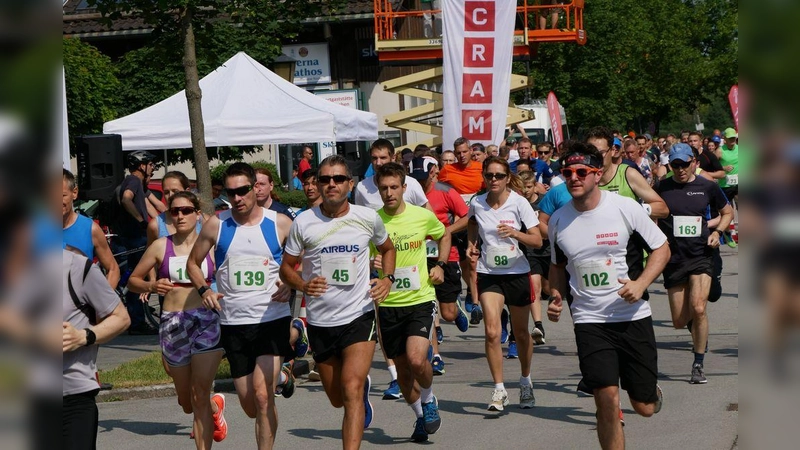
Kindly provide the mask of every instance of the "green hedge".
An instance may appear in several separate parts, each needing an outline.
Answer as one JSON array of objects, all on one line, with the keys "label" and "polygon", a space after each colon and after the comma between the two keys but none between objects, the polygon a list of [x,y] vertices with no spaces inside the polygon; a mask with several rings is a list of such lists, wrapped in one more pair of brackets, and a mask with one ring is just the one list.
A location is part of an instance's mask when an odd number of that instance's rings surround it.
[{"label": "green hedge", "polygon": [[301,208],[306,206],[307,200],[302,190],[298,190],[286,191],[282,189],[277,189],[275,190],[280,199],[281,203],[296,209]]},{"label": "green hedge", "polygon": [[[271,174],[276,188],[283,185],[283,183],[274,164],[261,160],[248,163],[250,165],[255,169],[262,168],[267,169]],[[222,163],[212,168],[210,171],[212,179],[222,179],[223,174],[225,171],[232,163]]]}]

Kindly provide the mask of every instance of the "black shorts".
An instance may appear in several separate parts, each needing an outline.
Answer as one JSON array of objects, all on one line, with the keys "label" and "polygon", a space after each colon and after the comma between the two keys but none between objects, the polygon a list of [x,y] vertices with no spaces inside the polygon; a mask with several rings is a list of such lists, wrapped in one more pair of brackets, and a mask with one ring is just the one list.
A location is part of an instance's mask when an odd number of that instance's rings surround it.
[{"label": "black shorts", "polygon": [[502,294],[505,299],[505,304],[509,306],[529,306],[532,302],[532,281],[528,273],[520,274],[490,275],[491,274],[477,273],[477,286],[479,294],[486,292],[492,292]]},{"label": "black shorts", "polygon": [[723,192],[728,200],[729,202],[734,200],[734,197],[738,196],[738,185],[734,186],[729,186],[731,187],[722,188]]},{"label": "black shorts", "polygon": [[[438,285],[434,285],[437,300],[441,303],[455,303],[462,290],[461,281],[461,270],[459,264],[456,262],[448,262],[444,269],[444,282]],[[435,266],[436,260],[429,258],[427,264],[429,272]]]},{"label": "black shorts", "polygon": [[406,342],[409,336],[418,336],[430,340],[435,313],[435,302],[431,301],[407,307],[379,307],[379,320],[381,345],[387,357],[391,359],[406,354]]},{"label": "black shorts", "polygon": [[549,275],[549,269],[551,260],[549,256],[536,256],[530,255],[527,257],[530,267],[530,275],[541,275],[544,279],[548,279]]},{"label": "black shorts", "polygon": [[291,316],[287,316],[273,321],[256,324],[234,325],[221,325],[221,342],[230,365],[232,378],[239,378],[250,374],[254,371],[257,357],[265,355],[271,355],[285,357],[294,353],[289,341],[290,332]]},{"label": "black shorts", "polygon": [[457,248],[459,256],[459,261],[465,261],[468,257],[467,252],[468,243],[468,239],[466,230],[456,233],[452,234],[452,246],[455,246]]},{"label": "black shorts", "polygon": [[714,266],[712,256],[701,256],[690,260],[677,263],[668,263],[663,272],[665,290],[688,283],[690,275],[698,275],[705,274],[709,276],[713,276],[713,271]]},{"label": "black shorts", "polygon": [[325,327],[310,325],[307,326],[307,332],[310,346],[313,352],[313,357],[316,363],[321,363],[335,356],[340,357],[344,348],[360,342],[376,341],[375,315],[375,311],[369,311],[348,324],[331,327]]},{"label": "black shorts", "polygon": [[582,378],[578,389],[591,394],[594,389],[619,385],[628,392],[631,399],[641,402],[651,403],[657,400],[656,388],[657,380],[657,351],[651,316],[631,322],[607,323],[587,323],[574,325],[577,347]]}]

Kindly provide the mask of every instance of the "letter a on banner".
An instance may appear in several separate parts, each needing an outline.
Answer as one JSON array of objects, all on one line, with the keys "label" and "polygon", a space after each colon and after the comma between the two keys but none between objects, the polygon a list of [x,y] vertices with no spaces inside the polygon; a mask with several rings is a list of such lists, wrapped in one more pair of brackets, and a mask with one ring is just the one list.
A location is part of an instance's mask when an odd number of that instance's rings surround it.
[{"label": "letter a on banner", "polygon": [[465,137],[471,141],[486,144],[501,144],[506,123],[510,86],[516,7],[516,2],[505,0],[443,0],[443,70],[444,122],[443,141],[445,146],[449,146],[459,137]]},{"label": "letter a on banner", "polygon": [[547,98],[547,106],[553,137],[554,143],[556,150],[563,140],[563,129],[560,109],[560,105],[554,92],[550,91]]}]

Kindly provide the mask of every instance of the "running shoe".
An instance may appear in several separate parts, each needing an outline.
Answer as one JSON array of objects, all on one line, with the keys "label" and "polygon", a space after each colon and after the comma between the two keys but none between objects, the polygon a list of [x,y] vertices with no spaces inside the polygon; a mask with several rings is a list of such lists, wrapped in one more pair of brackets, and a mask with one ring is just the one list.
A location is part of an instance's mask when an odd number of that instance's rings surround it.
[{"label": "running shoe", "polygon": [[397,380],[394,380],[389,383],[389,387],[384,391],[383,396],[383,400],[396,400],[402,398],[402,394],[399,387]]},{"label": "running shoe", "polygon": [[294,394],[295,390],[295,378],[292,372],[292,369],[290,365],[282,365],[281,372],[285,374],[288,380],[282,385],[281,394],[284,398],[290,398]]},{"label": "running shoe", "polygon": [[518,357],[518,352],[517,345],[515,341],[511,341],[509,344],[506,358],[509,359],[517,359]]},{"label": "running shoe", "polygon": [[520,385],[519,404],[520,409],[529,409],[534,407],[536,402],[535,397],[533,391],[532,385]]},{"label": "running shoe", "polygon": [[727,238],[726,236],[727,244],[730,248],[737,248],[738,246],[738,245],[729,235]]},{"label": "running shoe", "polygon": [[369,399],[369,393],[371,386],[371,379],[368,374],[364,386],[364,396],[363,396],[365,411],[365,418],[364,429],[368,429],[373,419],[373,407]]},{"label": "running shoe", "polygon": [[444,368],[445,364],[442,358],[438,355],[433,358],[431,363],[434,376],[443,375],[446,373]]},{"label": "running shoe", "polygon": [[455,320],[455,323],[459,331],[464,332],[468,331],[469,327],[469,320],[465,311],[459,301],[457,301],[458,314]]},{"label": "running shoe", "polygon": [[309,346],[306,328],[304,323],[301,319],[297,318],[292,321],[292,327],[298,330],[299,334],[299,338],[295,343],[295,357],[300,358],[304,357],[307,354]]},{"label": "running shoe", "polygon": [[691,374],[691,378],[690,383],[693,384],[707,384],[707,379],[704,373],[704,369],[703,365],[699,364],[694,364],[692,368]]},{"label": "running shoe", "polygon": [[622,427],[626,426],[625,425],[625,421],[623,412],[621,407],[620,405],[619,414],[619,419]]},{"label": "running shoe", "polygon": [[501,344],[507,343],[509,338],[508,325],[508,316],[505,310],[501,314]]},{"label": "running shoe", "polygon": [[472,310],[470,323],[474,325],[476,325],[480,324],[480,323],[483,318],[483,314],[481,306],[479,304],[475,304]]},{"label": "running shoe", "polygon": [[443,342],[444,338],[443,331],[440,325],[436,327],[436,333],[437,343],[440,344]]},{"label": "running shoe", "polygon": [[214,422],[213,440],[216,442],[220,442],[224,440],[228,433],[228,428],[224,413],[226,403],[224,395],[220,393],[215,393],[212,397],[212,401],[216,404],[218,408],[217,412],[212,414]]},{"label": "running shoe", "polygon": [[422,406],[425,431],[429,434],[433,434],[437,432],[441,425],[441,418],[438,409],[438,400],[435,395],[432,401],[427,403],[423,403]]},{"label": "running shoe", "polygon": [[309,381],[322,381],[318,372],[312,369],[307,376]]},{"label": "running shoe", "polygon": [[467,313],[471,313],[475,304],[472,303],[472,299],[470,294],[467,294],[464,300],[464,303],[465,309]]},{"label": "running shoe", "polygon": [[657,383],[656,387],[658,400],[657,398],[654,409],[654,414],[655,414],[659,413],[662,408],[663,404],[663,392],[661,387]]},{"label": "running shoe", "polygon": [[425,430],[425,422],[423,417],[416,418],[416,420],[411,438],[413,442],[426,442],[428,439],[428,434]]},{"label": "running shoe", "polygon": [[532,332],[531,331],[531,336],[533,340],[534,345],[542,345],[546,343],[544,330],[536,327],[535,326]]},{"label": "running shoe", "polygon": [[492,400],[488,407],[488,411],[503,411],[505,406],[508,406],[509,401],[506,389],[494,389],[492,395]]}]

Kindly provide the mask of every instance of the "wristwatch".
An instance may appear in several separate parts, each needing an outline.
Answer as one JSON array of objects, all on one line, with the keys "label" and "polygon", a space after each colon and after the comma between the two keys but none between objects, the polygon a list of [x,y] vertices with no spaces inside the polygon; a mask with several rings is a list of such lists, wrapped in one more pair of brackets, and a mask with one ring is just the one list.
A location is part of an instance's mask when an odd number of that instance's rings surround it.
[{"label": "wristwatch", "polygon": [[198,291],[198,292],[201,297],[203,296],[205,292],[209,290],[209,287],[207,286],[202,286],[196,290]]},{"label": "wristwatch", "polygon": [[384,277],[388,279],[393,283],[395,282],[395,276],[392,274],[385,274]]},{"label": "wristwatch", "polygon": [[86,334],[86,342],[85,346],[89,346],[93,345],[96,341],[96,334],[89,328],[85,328],[84,330]]},{"label": "wristwatch", "polygon": [[437,261],[435,264],[435,265],[444,270],[447,264],[446,262],[441,261]]}]

